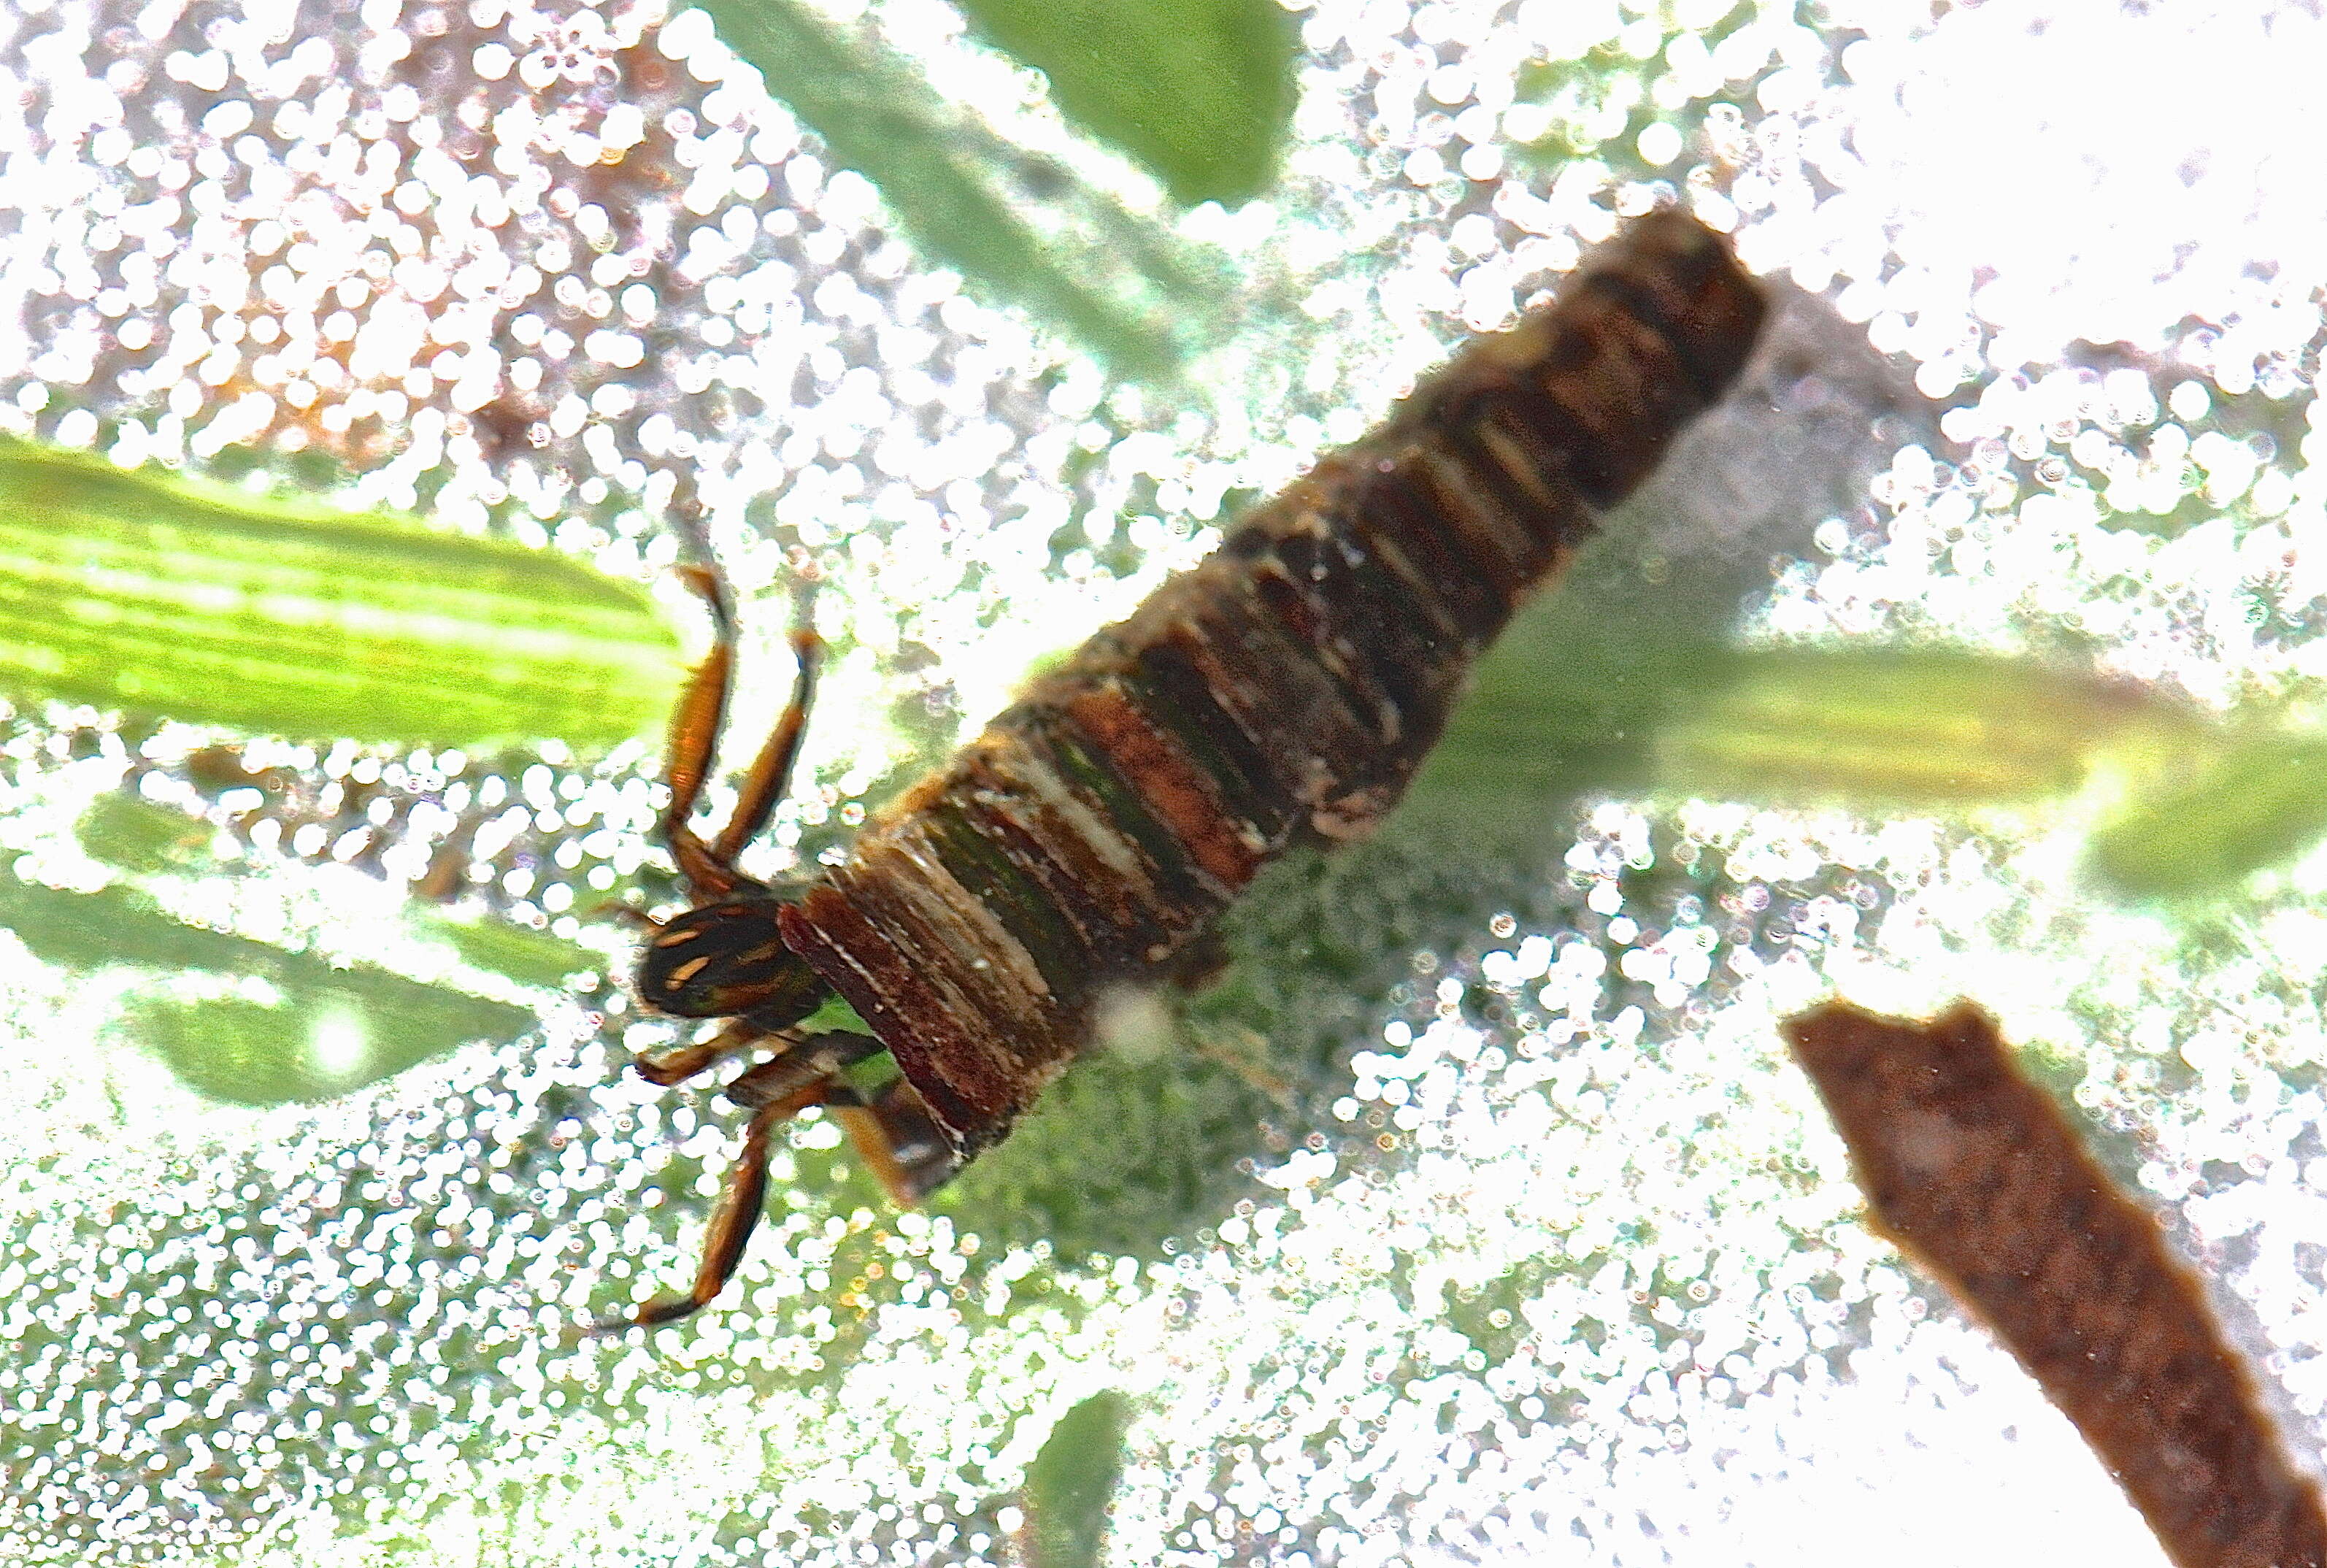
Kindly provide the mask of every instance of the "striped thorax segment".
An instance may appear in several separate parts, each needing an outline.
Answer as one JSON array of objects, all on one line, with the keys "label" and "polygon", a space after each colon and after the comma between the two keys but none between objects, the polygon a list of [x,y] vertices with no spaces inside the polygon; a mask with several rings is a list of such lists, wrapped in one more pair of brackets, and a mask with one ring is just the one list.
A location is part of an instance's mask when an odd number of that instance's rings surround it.
[{"label": "striped thorax segment", "polygon": [[782,915],[784,938],[870,1022],[964,1154],[996,1138],[1090,1038],[1094,1013],[1111,986],[1154,980],[1268,861],[1294,845],[1360,837],[1394,806],[1441,733],[1472,662],[1527,595],[1555,578],[1600,517],[1645,480],[1683,424],[1721,396],[1751,353],[1765,300],[1719,238],[1677,212],[1636,219],[1545,307],[1469,349],[1417,389],[1380,430],[1239,521],[1220,547],[1040,682],[939,773],[896,801],[860,834],[850,856]]}]

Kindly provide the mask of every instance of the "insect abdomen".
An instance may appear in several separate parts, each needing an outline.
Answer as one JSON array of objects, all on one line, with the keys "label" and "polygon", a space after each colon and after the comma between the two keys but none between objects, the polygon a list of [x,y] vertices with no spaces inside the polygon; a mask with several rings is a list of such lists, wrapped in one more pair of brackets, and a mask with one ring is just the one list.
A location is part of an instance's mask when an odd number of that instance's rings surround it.
[{"label": "insect abdomen", "polygon": [[911,789],[866,826],[846,860],[782,915],[785,940],[864,1015],[965,1155],[999,1137],[1091,1036],[1093,1011],[1111,986],[1153,975],[1228,906],[1260,867],[1294,844],[1360,837],[1394,806],[1441,733],[1472,662],[1528,594],[1554,579],[1600,516],[1645,480],[1683,423],[1720,397],[1749,355],[1765,308],[1762,293],[1718,238],[1684,215],[1663,211],[1633,221],[1546,307],[1467,350],[1408,397],[1383,428],[1239,521],[1212,557],[1172,580],[999,716],[941,772]]}]

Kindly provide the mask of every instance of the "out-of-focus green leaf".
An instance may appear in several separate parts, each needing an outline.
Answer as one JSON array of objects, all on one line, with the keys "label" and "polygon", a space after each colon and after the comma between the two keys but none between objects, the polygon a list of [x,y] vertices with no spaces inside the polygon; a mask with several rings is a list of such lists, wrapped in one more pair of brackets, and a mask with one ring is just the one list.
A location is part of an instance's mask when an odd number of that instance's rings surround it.
[{"label": "out-of-focus green leaf", "polygon": [[61,698],[263,733],[470,748],[552,736],[584,751],[651,732],[667,711],[679,678],[674,638],[642,590],[551,552],[431,530],[413,521],[259,497],[154,471],[123,471],[100,456],[0,437],[0,690],[23,700]]},{"label": "out-of-focus green leaf", "polygon": [[[1072,335],[1118,375],[1135,379],[1169,378],[1183,354],[1172,324],[1183,305],[1210,306],[1173,268],[1139,264],[1122,246],[1075,245],[1053,225],[1039,229],[1022,216],[1002,180],[1012,165],[1030,159],[945,101],[911,64],[844,33],[791,0],[698,0],[726,44],[762,72],[768,89],[819,136],[836,161],[870,179],[921,248],[992,294],[1020,305],[1049,327]],[[1163,236],[1154,224],[1117,212],[1113,217]],[[1045,182],[1072,177],[1045,163]],[[1108,205],[1094,192],[1082,191],[1082,206]]]},{"label": "out-of-focus green leaf", "polygon": [[283,949],[248,938],[188,925],[166,914],[146,896],[118,886],[85,893],[23,882],[0,869],[0,926],[10,929],[36,957],[67,969],[93,970],[118,963],[167,972],[192,970],[271,977],[277,965],[292,957]]},{"label": "out-of-focus green leaf", "polygon": [[1550,812],[1564,812],[1575,795],[1591,789],[1640,789],[1651,784],[1648,743],[1680,696],[1724,679],[1735,657],[1732,633],[1741,605],[1768,587],[1767,552],[1790,544],[1791,532],[1756,538],[1754,550],[1704,551],[1667,558],[1651,537],[1652,512],[1632,508],[1584,546],[1565,578],[1520,611],[1477,667],[1472,688],[1416,782],[1404,815],[1450,830],[1467,843],[1490,835],[1514,844],[1534,840]]},{"label": "out-of-focus green leaf", "polygon": [[1130,154],[1162,179],[1174,201],[1188,207],[1208,200],[1236,206],[1262,191],[1272,181],[1294,102],[1295,22],[1275,0],[964,0],[963,8],[979,34],[1048,77],[1053,99],[1070,123]]},{"label": "out-of-focus green leaf", "polygon": [[207,824],[173,808],[118,792],[99,797],[76,824],[76,835],[89,854],[110,864],[145,874],[182,870],[198,862],[215,831]]},{"label": "out-of-focus green leaf", "polygon": [[1416,818],[1525,838],[1578,794],[1593,790],[1641,789],[1652,784],[1649,743],[1679,694],[1723,681],[1733,670],[1735,651],[1715,639],[1667,627],[1668,635],[1612,646],[1595,634],[1582,639],[1542,604],[1525,611],[1481,664],[1472,688],[1416,780],[1404,811]]},{"label": "out-of-focus green leaf", "polygon": [[1130,1402],[1119,1392],[1105,1391],[1084,1399],[1060,1418],[1028,1468],[1023,1496],[1026,1518],[1023,1537],[1031,1568],[1098,1568],[1106,1535],[1109,1510],[1122,1471],[1124,1438],[1131,1413]]},{"label": "out-of-focus green leaf", "polygon": [[1415,792],[1417,817],[1464,822],[1474,834],[1528,826],[1589,789],[1666,790],[1779,806],[1826,802],[1868,809],[1931,811],[2065,798],[2098,776],[2117,779],[2126,799],[2093,834],[2087,867],[2102,888],[2120,898],[2182,901],[2228,893],[2252,873],[2290,859],[2327,835],[2327,739],[2277,728],[2223,726],[2162,692],[2034,659],[1938,648],[1741,649],[1651,621],[1634,638],[1578,628],[1556,601],[1524,615],[1483,666],[1478,691],[1461,712]]},{"label": "out-of-focus green leaf", "polygon": [[2102,885],[2122,897],[2175,901],[2201,899],[2234,891],[2251,873],[2292,858],[2327,835],[2327,740],[2316,735],[2257,729],[2187,752],[2188,768],[2154,770],[2162,787],[2140,793],[2093,834],[2088,868]]},{"label": "out-of-focus green leaf", "polygon": [[466,964],[509,977],[524,985],[551,989],[561,987],[571,974],[602,970],[606,960],[595,949],[494,919],[458,919],[431,915],[417,918],[421,932],[448,941]]},{"label": "out-of-focus green leaf", "polygon": [[323,1098],[364,1086],[475,1039],[512,1039],[537,1022],[531,1012],[363,966],[336,967],[324,958],[184,924],[138,893],[117,887],[86,894],[26,883],[0,870],[0,919],[36,957],[62,967],[87,971],[121,964],[178,975],[192,972],[258,982],[266,999],[143,997],[131,1008],[133,1037],[158,1055],[184,1084],[214,1098],[249,1106]]},{"label": "out-of-focus green leaf", "polygon": [[1923,810],[2064,796],[2082,785],[2097,761],[2127,742],[2149,742],[2195,730],[2199,721],[2186,707],[2145,688],[2023,658],[1940,648],[1796,648],[1741,651],[1719,684],[1683,696],[1651,743],[1655,779],[1666,789],[1770,803],[1818,800]]},{"label": "out-of-focus green leaf", "polygon": [[270,1005],[231,996],[192,1002],[157,996],[140,998],[128,1008],[125,1022],[130,1038],[164,1062],[181,1083],[210,1098],[232,1104],[263,1106],[327,1099],[387,1078],[474,1039],[510,1039],[536,1024],[534,1016],[524,1010],[372,970],[344,971],[348,983],[304,985]]},{"label": "out-of-focus green leaf", "polygon": [[2125,763],[2181,745],[2202,726],[2187,706],[2145,688],[2027,658],[1938,648],[1745,649],[1670,623],[1644,619],[1631,636],[1582,630],[1555,604],[1527,612],[1483,663],[1477,684],[1414,791],[1417,816],[1523,830],[1577,795],[1596,789],[1670,791],[1777,805],[1835,803],[1876,809],[1938,810],[2061,797],[2079,789],[2100,762]]}]

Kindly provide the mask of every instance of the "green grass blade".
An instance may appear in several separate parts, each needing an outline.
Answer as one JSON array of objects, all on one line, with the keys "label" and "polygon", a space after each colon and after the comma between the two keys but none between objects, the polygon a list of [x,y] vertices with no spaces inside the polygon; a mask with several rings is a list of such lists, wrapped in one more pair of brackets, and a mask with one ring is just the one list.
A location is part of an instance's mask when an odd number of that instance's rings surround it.
[{"label": "green grass blade", "polygon": [[423,912],[413,917],[416,927],[424,935],[446,941],[464,963],[538,989],[562,989],[573,974],[603,971],[606,959],[598,950],[545,933],[528,929],[490,916],[467,920]]},{"label": "green grass blade", "polygon": [[2057,798],[2080,788],[2103,753],[2129,740],[2182,732],[2197,723],[2182,707],[2145,689],[2030,659],[1940,648],[1795,649],[1738,652],[1712,689],[1684,697],[1651,742],[1655,779],[1663,789],[1761,803],[1832,802],[1869,808],[1938,809]]},{"label": "green grass blade", "polygon": [[528,1011],[377,971],[350,971],[345,983],[302,985],[271,1005],[232,997],[190,1002],[158,995],[141,998],[128,1008],[124,1022],[128,1036],[162,1061],[182,1085],[210,1099],[249,1106],[320,1101],[354,1091],[475,1040],[511,1040],[538,1023]]},{"label": "green grass blade", "polygon": [[653,732],[680,678],[674,639],[644,591],[551,552],[431,530],[407,519],[267,499],[154,471],[122,471],[100,456],[0,437],[0,691],[17,700],[65,699],[261,733],[473,749],[551,736],[585,751]]},{"label": "green grass blade", "polygon": [[268,1000],[236,996],[194,1001],[163,995],[142,996],[128,1009],[127,1034],[157,1057],[188,1087],[214,1099],[248,1106],[322,1099],[380,1080],[473,1040],[510,1040],[537,1026],[533,1012],[365,966],[336,966],[322,957],[295,953],[246,938],[185,925],[140,894],[117,886],[89,894],[27,883],[0,872],[0,919],[35,957],[63,968],[88,971],[125,965],[182,976],[190,972],[263,983]]},{"label": "green grass blade", "polygon": [[1117,147],[1154,173],[1181,206],[1212,201],[1234,207],[1262,192],[1273,180],[1296,97],[1293,68],[1298,32],[1294,17],[1271,0],[965,0],[963,10],[986,40],[1047,75],[1053,98],[1064,117],[1091,136]]},{"label": "green grass blade", "polygon": [[253,939],[190,926],[167,915],[147,897],[117,886],[85,893],[23,882],[0,871],[0,926],[10,929],[36,957],[66,969],[87,971],[120,964],[168,972],[199,970],[271,978],[278,962],[290,957],[285,950]]},{"label": "green grass blade", "polygon": [[[123,792],[100,795],[76,824],[76,837],[88,854],[136,877],[216,869],[207,856],[217,829],[173,807],[160,806]],[[416,907],[408,918],[416,934],[448,945],[463,963],[537,989],[558,990],[575,974],[602,972],[607,960],[597,949],[490,917],[463,919]],[[101,954],[82,953],[87,961],[104,962]]]},{"label": "green grass blade", "polygon": [[2036,659],[1936,647],[1742,649],[1726,630],[1741,593],[1713,569],[1660,586],[1624,570],[1620,541],[1607,541],[1558,590],[1524,610],[1479,666],[1474,686],[1415,785],[1409,814],[1475,835],[1529,835],[1578,796],[1598,791],[1681,793],[1773,805],[1834,804],[1870,810],[1931,811],[2061,798],[2082,787],[2098,764],[2139,768],[2145,755],[2182,745],[2204,725],[2185,705],[2147,688]]}]

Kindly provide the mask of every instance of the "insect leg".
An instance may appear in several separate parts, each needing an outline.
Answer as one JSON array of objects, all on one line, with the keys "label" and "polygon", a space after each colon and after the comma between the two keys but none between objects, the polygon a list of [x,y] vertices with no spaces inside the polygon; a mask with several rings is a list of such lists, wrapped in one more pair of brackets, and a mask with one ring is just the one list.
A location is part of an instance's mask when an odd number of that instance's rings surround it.
[{"label": "insect leg", "polygon": [[[847,1068],[880,1053],[883,1047],[869,1036],[844,1031],[821,1031],[800,1038],[781,1054],[740,1075],[724,1091],[729,1100],[752,1110],[789,1098],[809,1085],[823,1083],[836,1096],[850,1092],[840,1076]],[[811,1103],[834,1104],[846,1102],[829,1097]]]},{"label": "insect leg", "polygon": [[839,1075],[847,1066],[868,1059],[884,1049],[876,1039],[845,1031],[826,1031],[807,1037],[798,1048],[740,1076],[725,1091],[735,1103],[752,1107],[793,1093],[812,1078],[822,1078],[827,1089],[820,1102],[842,1126],[866,1168],[898,1208],[915,1208],[955,1173],[959,1165],[919,1094],[900,1076],[866,1095],[844,1083]]},{"label": "insect leg", "polygon": [[735,855],[762,830],[776,804],[783,798],[803,738],[824,646],[813,625],[808,592],[802,589],[790,640],[799,666],[790,700],[746,779],[734,816],[710,852],[723,864],[732,865]]},{"label": "insect leg", "polygon": [[687,1293],[651,1301],[629,1317],[603,1320],[591,1326],[592,1334],[612,1333],[631,1326],[653,1327],[678,1321],[709,1305],[732,1277],[760,1218],[766,1190],[769,1141],[776,1125],[816,1100],[816,1088],[802,1091],[793,1103],[777,1101],[761,1108],[752,1118],[709,1229],[696,1278]]},{"label": "insect leg", "polygon": [[753,1110],[743,1144],[712,1220],[696,1280],[687,1293],[652,1301],[630,1317],[606,1320],[592,1326],[591,1333],[610,1333],[631,1326],[655,1327],[682,1320],[711,1303],[733,1277],[759,1220],[765,1198],[770,1141],[776,1127],[812,1105],[853,1103],[859,1097],[839,1077],[846,1068],[883,1050],[878,1041],[862,1035],[829,1031],[807,1037],[773,1059],[742,1075],[727,1089],[729,1098]]},{"label": "insect leg", "polygon": [[724,1059],[748,1050],[769,1036],[769,1031],[743,1019],[734,1021],[706,1040],[679,1043],[652,1051],[634,1054],[631,1066],[640,1077],[660,1087],[670,1087],[699,1074]]},{"label": "insect leg", "polygon": [[829,1104],[832,1114],[850,1137],[854,1148],[893,1202],[901,1208],[915,1208],[954,1176],[961,1167],[919,1094],[900,1076],[855,1104],[836,1100]]},{"label": "insect leg", "polygon": [[715,626],[715,647],[692,674],[673,716],[668,743],[668,780],[671,798],[663,817],[663,835],[681,873],[697,891],[716,897],[734,891],[740,880],[726,859],[706,846],[689,825],[715,752],[725,714],[734,660],[735,625],[732,605],[721,579],[705,567],[681,567],[682,580],[707,603]]}]

